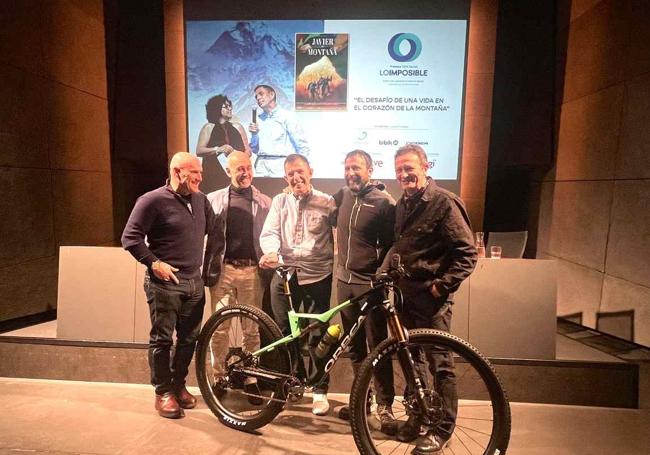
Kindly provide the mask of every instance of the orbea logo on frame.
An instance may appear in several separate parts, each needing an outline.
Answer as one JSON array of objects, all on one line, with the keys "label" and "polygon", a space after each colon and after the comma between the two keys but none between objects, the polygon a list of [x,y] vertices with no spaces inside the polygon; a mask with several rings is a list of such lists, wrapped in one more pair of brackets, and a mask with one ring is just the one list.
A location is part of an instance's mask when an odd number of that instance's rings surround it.
[{"label": "orbea logo on frame", "polygon": [[[395,61],[402,62],[411,62],[418,58],[422,50],[422,43],[417,35],[410,33],[398,33],[391,38],[388,44],[388,50],[389,54]],[[409,44],[408,52],[404,53],[400,49],[402,44],[406,40]]]}]

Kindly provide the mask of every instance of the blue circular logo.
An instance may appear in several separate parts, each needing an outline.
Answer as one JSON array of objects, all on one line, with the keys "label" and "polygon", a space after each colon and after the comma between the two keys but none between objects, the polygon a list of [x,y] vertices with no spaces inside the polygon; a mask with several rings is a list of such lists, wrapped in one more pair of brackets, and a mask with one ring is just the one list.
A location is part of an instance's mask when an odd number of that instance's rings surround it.
[{"label": "blue circular logo", "polygon": [[[395,61],[402,62],[411,62],[418,58],[422,49],[422,43],[417,35],[410,33],[398,33],[391,38],[388,44],[388,50],[389,54]],[[406,40],[409,44],[409,51],[404,55],[400,49],[401,45]]]}]

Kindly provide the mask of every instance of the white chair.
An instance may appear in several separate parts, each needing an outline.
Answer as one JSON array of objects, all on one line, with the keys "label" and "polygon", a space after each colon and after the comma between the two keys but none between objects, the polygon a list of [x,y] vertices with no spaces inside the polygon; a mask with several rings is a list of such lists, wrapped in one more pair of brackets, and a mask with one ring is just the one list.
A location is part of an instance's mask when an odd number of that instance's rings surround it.
[{"label": "white chair", "polygon": [[525,250],[528,236],[528,231],[514,231],[512,232],[488,232],[487,237],[486,253],[489,255],[491,246],[502,246],[502,258],[522,258]]}]

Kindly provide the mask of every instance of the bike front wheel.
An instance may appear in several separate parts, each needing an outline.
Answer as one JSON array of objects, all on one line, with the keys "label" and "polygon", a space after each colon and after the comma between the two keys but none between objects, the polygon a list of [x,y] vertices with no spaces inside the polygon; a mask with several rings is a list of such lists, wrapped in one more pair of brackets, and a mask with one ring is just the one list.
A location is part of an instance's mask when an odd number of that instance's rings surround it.
[{"label": "bike front wheel", "polygon": [[[426,410],[422,409],[413,392],[415,384],[409,384],[397,358],[400,347],[395,339],[387,339],[375,348],[364,361],[354,381],[350,397],[351,424],[355,442],[360,453],[366,455],[409,453],[426,433],[434,432],[443,446],[441,454],[497,455],[505,453],[508,445],[511,427],[509,403],[495,371],[487,359],[467,342],[446,332],[430,329],[418,329],[409,332],[408,349],[416,365],[414,372],[423,384]],[[378,404],[390,404],[391,394],[384,393],[392,387],[386,382],[391,382],[396,396],[392,403],[392,409],[400,430],[397,436],[383,433],[379,418],[375,411],[368,412],[367,406],[368,398],[374,394],[373,390],[384,390],[375,396]],[[411,438],[405,437],[409,432],[405,431],[409,426],[415,429]],[[409,416],[416,425],[408,425],[403,429]],[[383,376],[379,389],[374,383]],[[387,381],[385,372],[393,370]]]},{"label": "bike front wheel", "polygon": [[281,412],[286,401],[286,392],[282,377],[290,377],[290,360],[286,347],[281,346],[257,356],[251,355],[261,347],[281,338],[281,332],[275,323],[260,309],[243,305],[231,305],[216,311],[205,324],[199,336],[196,351],[196,370],[198,384],[205,402],[222,423],[232,428],[247,431],[259,428],[269,423]]}]

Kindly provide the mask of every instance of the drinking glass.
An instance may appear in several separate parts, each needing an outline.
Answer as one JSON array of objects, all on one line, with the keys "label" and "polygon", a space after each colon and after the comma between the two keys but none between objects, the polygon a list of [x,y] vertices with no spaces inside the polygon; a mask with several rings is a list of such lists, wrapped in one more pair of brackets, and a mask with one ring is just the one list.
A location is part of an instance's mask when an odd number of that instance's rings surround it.
[{"label": "drinking glass", "polygon": [[477,250],[478,256],[478,258],[484,258],[486,257],[486,253],[484,241],[484,232],[476,232],[475,235],[476,239],[475,242],[475,246]]}]

